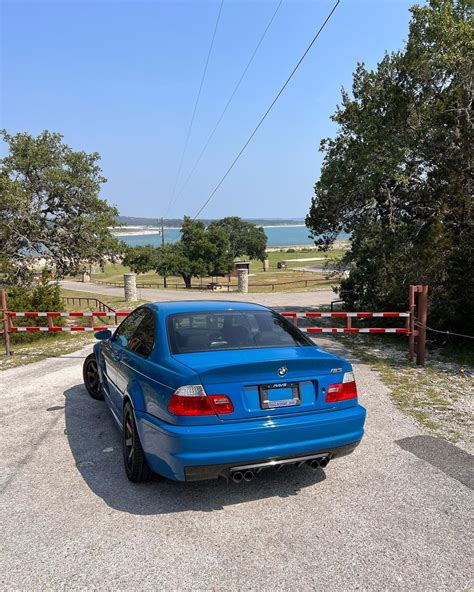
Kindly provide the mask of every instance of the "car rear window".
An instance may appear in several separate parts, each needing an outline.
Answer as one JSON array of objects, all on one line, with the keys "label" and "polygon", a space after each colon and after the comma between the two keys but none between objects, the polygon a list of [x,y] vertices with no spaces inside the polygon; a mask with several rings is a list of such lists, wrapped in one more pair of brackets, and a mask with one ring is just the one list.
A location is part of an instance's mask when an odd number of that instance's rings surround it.
[{"label": "car rear window", "polygon": [[181,313],[170,315],[167,320],[167,327],[170,347],[173,354],[177,354],[235,349],[300,346],[314,345],[311,341],[299,332],[294,325],[279,315],[270,311],[208,311],[204,312]]}]

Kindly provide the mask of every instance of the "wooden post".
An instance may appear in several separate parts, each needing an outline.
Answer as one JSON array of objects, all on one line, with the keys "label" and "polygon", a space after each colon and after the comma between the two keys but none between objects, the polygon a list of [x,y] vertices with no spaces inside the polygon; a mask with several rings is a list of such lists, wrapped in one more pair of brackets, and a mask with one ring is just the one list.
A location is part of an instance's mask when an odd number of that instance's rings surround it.
[{"label": "wooden post", "polygon": [[9,319],[7,307],[7,302],[6,291],[3,287],[0,291],[1,306],[2,310],[3,322],[3,331],[5,351],[6,355],[9,356],[11,355],[10,340],[9,327],[10,327],[9,323]]},{"label": "wooden post", "polygon": [[418,296],[417,319],[418,323],[417,350],[416,363],[420,366],[425,366],[426,334],[427,312],[428,304],[428,286],[424,285],[418,287]]}]

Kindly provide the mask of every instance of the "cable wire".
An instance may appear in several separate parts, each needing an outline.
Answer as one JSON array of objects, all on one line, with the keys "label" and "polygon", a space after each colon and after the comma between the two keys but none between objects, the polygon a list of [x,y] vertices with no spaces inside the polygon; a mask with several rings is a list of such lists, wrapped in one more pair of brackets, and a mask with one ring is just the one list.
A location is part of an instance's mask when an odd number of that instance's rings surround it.
[{"label": "cable wire", "polygon": [[279,0],[278,4],[271,17],[258,42],[246,65],[229,98],[215,125],[207,139],[197,159],[175,199],[178,199],[183,192],[198,166],[225,114],[246,75],[247,72],[251,65],[277,14],[284,0]]},{"label": "cable wire", "polygon": [[415,324],[419,327],[425,328],[426,330],[441,334],[451,335],[465,338],[474,339],[474,336],[470,335],[461,334],[454,332],[452,332],[448,330],[444,331],[432,328],[420,322],[416,321]]},{"label": "cable wire", "polygon": [[201,94],[209,63],[218,27],[222,11],[224,0],[221,0],[219,9],[212,37],[208,53],[195,102],[185,141],[174,184],[167,210],[165,216],[167,215],[171,206],[176,190],[184,159],[191,133],[195,117]]},{"label": "cable wire", "polygon": [[296,72],[318,38],[330,19],[340,2],[340,0],[337,0],[333,7],[327,16],[301,57],[272,102],[243,146],[223,176],[217,184],[209,196],[193,218],[194,221],[207,206],[237,162],[270,112],[277,101]]}]

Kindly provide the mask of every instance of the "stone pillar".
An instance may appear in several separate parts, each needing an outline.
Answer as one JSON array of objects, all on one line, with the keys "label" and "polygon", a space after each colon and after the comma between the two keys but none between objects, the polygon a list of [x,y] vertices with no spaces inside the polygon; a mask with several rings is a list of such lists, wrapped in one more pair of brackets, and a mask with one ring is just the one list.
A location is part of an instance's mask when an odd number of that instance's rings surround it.
[{"label": "stone pillar", "polygon": [[264,259],[263,264],[263,271],[265,272],[269,271],[269,259],[267,258],[268,259]]},{"label": "stone pillar", "polygon": [[90,283],[91,279],[90,273],[88,271],[84,271],[82,274],[82,279],[83,283]]},{"label": "stone pillar", "polygon": [[137,301],[136,273],[124,273],[124,288],[125,300],[128,302],[133,302]]},{"label": "stone pillar", "polygon": [[246,269],[238,269],[237,271],[238,283],[238,292],[244,293],[248,293],[248,270]]}]

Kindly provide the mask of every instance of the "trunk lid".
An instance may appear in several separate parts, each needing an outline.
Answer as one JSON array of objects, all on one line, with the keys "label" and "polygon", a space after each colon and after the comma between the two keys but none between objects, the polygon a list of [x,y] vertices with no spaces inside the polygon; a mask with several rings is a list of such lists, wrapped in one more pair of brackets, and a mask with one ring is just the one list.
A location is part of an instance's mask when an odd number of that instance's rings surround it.
[{"label": "trunk lid", "polygon": [[233,401],[234,413],[219,415],[220,419],[227,421],[285,414],[290,414],[329,410],[333,405],[325,402],[325,389],[332,383],[340,382],[347,363],[340,358],[315,347],[300,347],[229,350],[176,355],[176,359],[191,368],[198,374],[207,394],[216,394],[227,395]]}]

